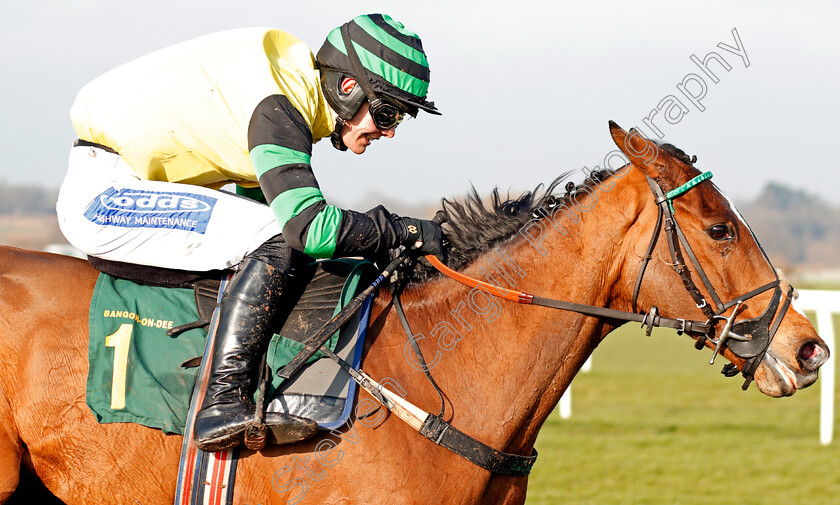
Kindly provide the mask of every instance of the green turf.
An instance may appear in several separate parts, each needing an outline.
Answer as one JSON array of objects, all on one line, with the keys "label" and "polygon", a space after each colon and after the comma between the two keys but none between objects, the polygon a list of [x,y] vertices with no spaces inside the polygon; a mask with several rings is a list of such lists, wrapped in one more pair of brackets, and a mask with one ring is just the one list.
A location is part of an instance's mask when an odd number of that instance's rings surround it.
[{"label": "green turf", "polygon": [[840,504],[840,440],[823,447],[819,441],[819,383],[784,400],[765,397],[752,385],[746,393],[741,391],[742,378],[726,378],[718,372],[725,361],[721,357],[715,366],[708,365],[711,350],[695,351],[689,338],[666,331],[654,332],[653,337],[645,337],[637,325],[627,325],[607,337],[594,354],[592,372],[579,374],[573,384],[572,419],[562,420],[556,410],[543,427],[536,444],[540,455],[529,482],[527,505],[609,505],[654,504],[661,505]]}]

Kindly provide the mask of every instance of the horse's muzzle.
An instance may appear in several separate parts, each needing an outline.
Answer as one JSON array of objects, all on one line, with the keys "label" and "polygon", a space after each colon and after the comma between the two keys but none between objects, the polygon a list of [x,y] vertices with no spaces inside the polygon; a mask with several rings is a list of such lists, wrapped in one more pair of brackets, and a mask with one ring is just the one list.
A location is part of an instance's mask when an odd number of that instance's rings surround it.
[{"label": "horse's muzzle", "polygon": [[797,390],[806,388],[811,385],[817,380],[819,367],[825,363],[831,353],[825,345],[817,341],[809,340],[798,349],[795,356],[795,362],[790,363],[778,355],[772,349],[768,350],[756,375],[756,382],[761,392],[769,396],[778,397],[793,395]]}]

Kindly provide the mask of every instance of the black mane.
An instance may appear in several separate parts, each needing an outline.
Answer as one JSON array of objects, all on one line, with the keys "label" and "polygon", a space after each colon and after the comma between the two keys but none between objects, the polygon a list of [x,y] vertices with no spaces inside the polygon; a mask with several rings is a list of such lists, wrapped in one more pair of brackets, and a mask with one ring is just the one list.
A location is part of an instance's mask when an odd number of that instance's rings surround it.
[{"label": "black mane", "polygon": [[[530,219],[542,219],[545,211],[559,205],[568,204],[571,195],[583,186],[592,187],[598,181],[606,181],[612,174],[611,170],[592,171],[580,186],[568,181],[563,188],[564,193],[558,193],[557,188],[572,172],[563,173],[544,188],[542,184],[512,199],[509,194],[503,201],[498,187],[492,191],[486,205],[473,186],[463,201],[442,199],[439,213],[446,219],[442,226],[448,242],[447,253],[447,265],[454,270],[459,270],[472,262],[481,255],[492,250],[501,243],[514,239]],[[439,272],[424,261],[419,261],[408,277],[409,282],[422,282]],[[690,156],[672,144],[656,142],[657,146],[667,154],[691,166],[696,162],[696,156]]]},{"label": "black mane", "polygon": [[465,199],[461,202],[454,200],[441,199],[442,211],[445,218],[444,231],[449,242],[448,257],[448,265],[456,270],[465,266],[482,254],[493,249],[496,245],[513,237],[529,220],[543,216],[535,213],[538,208],[547,206],[557,201],[555,190],[570,173],[566,173],[555,179],[544,190],[541,184],[532,191],[526,191],[516,198],[507,197],[503,200],[498,187],[492,191],[486,205],[473,186]]},{"label": "black mane", "polygon": [[[512,199],[509,194],[503,200],[498,187],[491,192],[488,203],[481,198],[473,186],[463,201],[442,199],[439,212],[445,220],[442,226],[447,240],[447,266],[456,270],[463,268],[484,253],[492,250],[499,244],[518,236],[518,232],[529,220],[543,217],[536,210],[542,208],[547,209],[565,201],[577,187],[570,181],[565,188],[565,195],[556,194],[557,187],[572,173],[568,172],[558,177],[544,188],[542,184],[531,191],[527,191]],[[418,263],[410,276],[410,281],[423,281],[438,272],[424,262]],[[592,183],[588,179],[585,184]]]}]

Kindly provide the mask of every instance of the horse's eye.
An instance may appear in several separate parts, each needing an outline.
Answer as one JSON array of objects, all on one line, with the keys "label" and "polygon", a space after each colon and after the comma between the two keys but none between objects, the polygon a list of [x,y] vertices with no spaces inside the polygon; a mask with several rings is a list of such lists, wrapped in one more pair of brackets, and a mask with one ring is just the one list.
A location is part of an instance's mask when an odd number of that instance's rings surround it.
[{"label": "horse's eye", "polygon": [[728,240],[732,238],[729,227],[725,224],[717,224],[712,226],[708,229],[708,233],[711,238],[718,241],[724,240]]}]

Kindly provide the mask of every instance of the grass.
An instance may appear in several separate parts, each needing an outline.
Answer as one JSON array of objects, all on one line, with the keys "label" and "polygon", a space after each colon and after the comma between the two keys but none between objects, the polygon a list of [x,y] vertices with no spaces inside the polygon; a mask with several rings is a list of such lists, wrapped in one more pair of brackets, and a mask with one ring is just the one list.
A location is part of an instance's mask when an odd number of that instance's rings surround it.
[{"label": "grass", "polygon": [[592,372],[579,374],[573,384],[572,419],[562,420],[555,412],[544,425],[536,444],[540,456],[529,481],[527,505],[695,505],[840,504],[840,439],[829,446],[819,444],[819,383],[786,399],[773,399],[760,394],[754,385],[742,393],[740,377],[728,379],[718,373],[725,360],[719,358],[715,367],[707,365],[712,351],[696,351],[688,338],[663,329],[646,338],[636,325],[628,325],[611,334],[594,353]]}]

